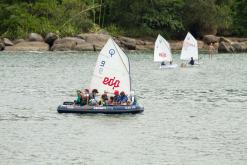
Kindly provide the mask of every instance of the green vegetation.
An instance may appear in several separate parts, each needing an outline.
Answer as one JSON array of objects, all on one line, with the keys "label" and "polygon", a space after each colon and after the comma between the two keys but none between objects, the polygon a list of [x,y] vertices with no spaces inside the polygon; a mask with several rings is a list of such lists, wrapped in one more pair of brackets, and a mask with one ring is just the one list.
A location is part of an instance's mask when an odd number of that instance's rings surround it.
[{"label": "green vegetation", "polygon": [[247,1],[245,0],[157,0],[0,0],[0,17],[1,21],[0,28],[0,36],[13,39],[26,37],[28,33],[35,32],[44,35],[49,32],[54,32],[61,36],[72,36],[84,32],[94,32],[102,28],[107,29],[113,36],[122,35],[136,37],[142,37],[155,36],[160,33],[168,38],[183,38],[187,31],[191,31],[196,37],[200,37],[206,34],[232,35],[239,36],[247,36]]}]

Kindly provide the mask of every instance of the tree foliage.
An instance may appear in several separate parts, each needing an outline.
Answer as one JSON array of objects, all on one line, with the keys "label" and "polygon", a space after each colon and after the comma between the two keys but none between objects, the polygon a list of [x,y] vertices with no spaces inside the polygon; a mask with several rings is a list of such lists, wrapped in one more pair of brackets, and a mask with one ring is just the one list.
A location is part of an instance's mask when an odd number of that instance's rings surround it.
[{"label": "tree foliage", "polygon": [[205,34],[223,34],[247,36],[247,1],[245,0],[157,0],[0,0],[0,17],[1,21],[0,28],[0,36],[4,36],[12,38],[25,37],[30,32],[36,32],[44,35],[48,32],[54,32],[62,36],[71,35],[75,35],[82,32],[93,31],[100,29],[97,27],[105,28],[114,35],[141,36],[156,36],[159,32],[169,38],[181,38],[187,31],[191,31],[195,36],[199,37]]}]

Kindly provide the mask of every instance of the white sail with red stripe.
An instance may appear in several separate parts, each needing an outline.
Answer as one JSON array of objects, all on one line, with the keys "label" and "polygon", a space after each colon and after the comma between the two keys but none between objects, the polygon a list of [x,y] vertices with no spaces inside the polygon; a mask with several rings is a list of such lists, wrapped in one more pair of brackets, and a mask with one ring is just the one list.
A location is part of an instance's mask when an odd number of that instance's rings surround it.
[{"label": "white sail with red stripe", "polygon": [[172,61],[172,57],[170,45],[161,35],[158,35],[158,36],[155,43],[154,54],[154,62],[160,62],[164,61],[168,62]]}]

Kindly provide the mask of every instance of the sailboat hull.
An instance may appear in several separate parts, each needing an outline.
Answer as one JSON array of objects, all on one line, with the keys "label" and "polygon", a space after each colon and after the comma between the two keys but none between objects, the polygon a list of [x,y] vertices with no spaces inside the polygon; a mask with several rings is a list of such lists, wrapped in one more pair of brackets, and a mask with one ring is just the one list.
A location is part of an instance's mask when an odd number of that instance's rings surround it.
[{"label": "sailboat hull", "polygon": [[59,105],[57,109],[58,112],[61,113],[80,113],[84,114],[86,113],[90,113],[97,114],[95,113],[112,114],[119,114],[130,113],[134,114],[143,112],[144,110],[144,108],[138,105],[119,105],[101,106],[90,106],[86,105],[84,106],[74,105],[73,103],[69,104],[70,103],[66,102],[62,105]]},{"label": "sailboat hull", "polygon": [[167,64],[167,65],[160,66],[160,69],[173,69],[177,67],[177,64],[173,64],[171,65]]}]

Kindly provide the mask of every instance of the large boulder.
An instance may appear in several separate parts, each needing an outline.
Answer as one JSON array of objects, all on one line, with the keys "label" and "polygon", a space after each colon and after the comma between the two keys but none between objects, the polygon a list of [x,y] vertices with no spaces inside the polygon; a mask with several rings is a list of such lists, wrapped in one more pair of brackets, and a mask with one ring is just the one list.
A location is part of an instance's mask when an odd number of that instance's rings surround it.
[{"label": "large boulder", "polygon": [[24,42],[26,40],[22,39],[16,39],[12,41],[14,42],[12,43],[17,44],[21,42]]},{"label": "large boulder", "polygon": [[224,37],[220,37],[219,42],[224,42],[230,44],[232,44],[232,41]]},{"label": "large boulder", "polygon": [[235,52],[246,52],[247,50],[247,42],[236,42],[232,43],[232,45],[233,49],[234,47]]},{"label": "large boulder", "polygon": [[34,33],[29,33],[28,38],[29,41],[36,41],[43,42],[44,41],[42,36],[40,34]]},{"label": "large boulder", "polygon": [[84,44],[79,44],[75,46],[74,50],[79,51],[95,51],[96,49],[94,45],[90,43],[82,43]]},{"label": "large boulder", "polygon": [[7,38],[3,38],[3,42],[5,45],[6,46],[13,46],[14,44]]},{"label": "large boulder", "polygon": [[118,39],[120,42],[120,43],[122,46],[123,47],[129,50],[136,50],[136,40],[132,38],[126,37],[118,37]]},{"label": "large boulder", "polygon": [[207,44],[219,42],[220,38],[214,35],[206,35],[203,37],[203,41]]},{"label": "large boulder", "polygon": [[55,40],[55,41],[52,47],[51,48],[52,51],[64,51],[75,50],[73,49],[77,46],[75,45],[83,44],[86,42],[82,39],[75,37],[66,37],[64,38]]},{"label": "large boulder", "polygon": [[223,41],[219,43],[218,52],[221,53],[231,53],[235,51],[234,47],[230,44],[231,43],[226,42]]},{"label": "large boulder", "polygon": [[171,49],[176,51],[180,50],[179,51],[181,50],[183,45],[183,41],[171,41],[170,44]]},{"label": "large boulder", "polygon": [[5,47],[5,50],[10,51],[48,51],[49,49],[49,45],[43,42],[34,41],[32,42],[25,41],[21,42],[16,44],[17,45]]},{"label": "large boulder", "polygon": [[137,39],[135,40],[136,44],[136,50],[138,50],[149,51],[154,49],[154,42],[148,41],[144,39]]},{"label": "large boulder", "polygon": [[45,41],[48,45],[49,43],[50,48],[52,46],[54,42],[58,37],[55,33],[53,33],[49,32],[51,33],[47,33],[45,37]]},{"label": "large boulder", "polygon": [[104,45],[105,45],[107,41],[111,36],[106,34],[102,34],[90,33],[85,33],[83,34],[78,34],[80,35],[76,36],[82,39],[86,41],[84,42],[90,43],[95,46],[97,50],[98,50],[102,49]]},{"label": "large boulder", "polygon": [[3,51],[5,48],[4,42],[3,44],[1,41],[0,39],[0,51]]}]

